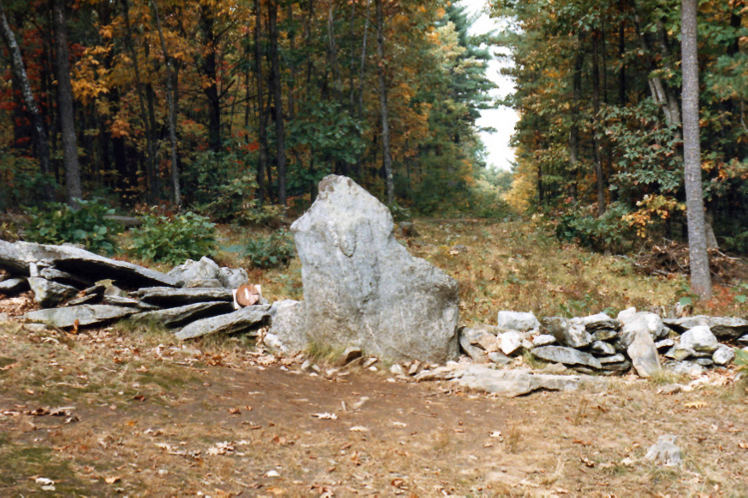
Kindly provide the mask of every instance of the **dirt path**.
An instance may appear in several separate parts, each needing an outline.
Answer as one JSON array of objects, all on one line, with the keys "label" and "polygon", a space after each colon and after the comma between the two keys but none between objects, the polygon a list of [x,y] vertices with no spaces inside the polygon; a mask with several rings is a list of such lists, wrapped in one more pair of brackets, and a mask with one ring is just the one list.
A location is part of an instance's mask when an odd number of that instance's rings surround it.
[{"label": "dirt path", "polygon": [[[661,386],[628,378],[615,380],[606,392],[538,393],[511,400],[456,390],[452,384],[393,381],[383,374],[357,369],[329,379],[301,372],[298,360],[280,360],[233,343],[171,344],[167,336],[142,334],[137,331],[94,331],[76,336],[29,331],[17,325],[0,327],[0,453],[0,496],[43,494],[44,477],[55,482],[46,494],[62,496],[95,495],[328,496],[557,495],[588,496],[691,495],[748,496],[745,462],[748,458],[748,406],[745,385],[713,385],[730,381],[730,374],[716,374],[705,388],[671,394],[657,393]],[[682,468],[661,468],[642,460],[647,448],[666,432],[678,435],[685,462]],[[69,407],[56,416],[45,412],[48,408]]]}]

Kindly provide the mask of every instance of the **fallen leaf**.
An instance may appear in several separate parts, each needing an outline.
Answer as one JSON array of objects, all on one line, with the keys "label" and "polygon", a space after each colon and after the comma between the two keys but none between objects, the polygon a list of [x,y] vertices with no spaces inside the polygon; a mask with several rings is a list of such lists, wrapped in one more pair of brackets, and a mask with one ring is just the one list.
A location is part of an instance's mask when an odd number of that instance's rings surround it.
[{"label": "fallen leaf", "polygon": [[105,482],[110,485],[118,482],[121,481],[121,477],[117,476],[113,476],[105,478]]},{"label": "fallen leaf", "polygon": [[595,463],[590,460],[586,457],[582,456],[583,457],[580,457],[581,462],[585,464],[587,467],[591,468],[595,467]]},{"label": "fallen leaf", "polygon": [[313,413],[311,417],[315,417],[319,419],[333,420],[337,420],[337,415],[333,413],[327,412],[323,412],[319,413]]},{"label": "fallen leaf", "polygon": [[228,411],[229,413],[233,415],[237,415],[241,414],[241,410],[238,408],[230,408]]},{"label": "fallen leaf", "polygon": [[694,402],[690,402],[684,403],[684,407],[688,409],[700,409],[706,407],[708,404],[704,401],[692,401]]}]

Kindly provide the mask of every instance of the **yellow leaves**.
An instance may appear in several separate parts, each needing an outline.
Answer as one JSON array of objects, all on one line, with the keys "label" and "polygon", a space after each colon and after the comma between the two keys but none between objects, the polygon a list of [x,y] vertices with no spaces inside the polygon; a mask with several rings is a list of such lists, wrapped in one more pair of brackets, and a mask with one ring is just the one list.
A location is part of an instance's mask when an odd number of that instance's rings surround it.
[{"label": "yellow leaves", "polygon": [[131,134],[131,128],[129,122],[120,116],[113,120],[110,126],[110,132],[114,138],[129,137]]},{"label": "yellow leaves", "polygon": [[648,227],[654,223],[656,218],[663,220],[667,219],[676,211],[681,211],[685,210],[685,204],[673,198],[658,194],[652,195],[647,194],[643,199],[637,202],[638,210],[626,215],[622,218],[624,222],[635,228],[638,236],[646,239]]}]

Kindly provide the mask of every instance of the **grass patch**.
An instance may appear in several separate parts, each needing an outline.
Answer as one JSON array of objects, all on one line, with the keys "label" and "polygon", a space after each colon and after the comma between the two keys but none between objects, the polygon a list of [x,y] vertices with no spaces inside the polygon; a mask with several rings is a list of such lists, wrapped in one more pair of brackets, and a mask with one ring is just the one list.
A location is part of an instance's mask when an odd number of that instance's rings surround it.
[{"label": "grass patch", "polygon": [[6,496],[23,496],[29,494],[44,494],[40,484],[35,483],[34,477],[44,477],[54,481],[55,491],[48,493],[57,496],[74,496],[97,495],[83,481],[76,477],[68,462],[61,460],[49,448],[12,443],[2,438],[0,442],[0,485],[3,489]]},{"label": "grass patch", "polygon": [[679,384],[687,381],[688,377],[683,374],[679,374],[663,368],[660,369],[660,370],[652,374],[648,379],[648,380],[652,385],[659,386],[671,384]]}]

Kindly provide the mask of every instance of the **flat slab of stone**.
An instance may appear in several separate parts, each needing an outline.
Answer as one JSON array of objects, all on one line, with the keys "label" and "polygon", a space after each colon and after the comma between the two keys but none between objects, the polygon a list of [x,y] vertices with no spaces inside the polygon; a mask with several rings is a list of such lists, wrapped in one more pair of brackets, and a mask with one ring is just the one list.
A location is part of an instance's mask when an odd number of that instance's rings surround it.
[{"label": "flat slab of stone", "polygon": [[231,289],[210,287],[202,288],[181,288],[165,287],[152,287],[142,288],[132,293],[138,298],[144,302],[164,307],[169,307],[180,306],[199,302],[220,301],[233,301],[233,295]]},{"label": "flat slab of stone", "polygon": [[172,308],[162,309],[137,313],[131,316],[130,320],[138,322],[147,322],[158,323],[168,327],[180,327],[196,320],[232,312],[233,308],[232,303],[225,301],[211,301],[191,304]]},{"label": "flat slab of stone", "polygon": [[514,369],[497,370],[483,365],[470,365],[454,373],[453,381],[464,387],[502,395],[509,397],[514,397],[528,394],[538,390],[565,391],[576,390],[585,385],[603,385],[604,380],[593,376],[571,375],[559,375],[535,373],[528,370]]},{"label": "flat slab of stone", "polygon": [[570,347],[558,346],[544,346],[531,349],[531,353],[538,358],[547,361],[555,363],[562,363],[566,365],[578,365],[587,366],[598,369],[602,368],[600,361],[595,357],[588,353],[580,351]]},{"label": "flat slab of stone", "polygon": [[422,259],[414,257],[393,237],[393,219],[387,207],[348,177],[329,175],[320,182],[318,196],[311,208],[291,226],[302,267],[305,310],[304,328],[308,341],[342,349],[353,346],[386,360],[401,362],[417,359],[423,362],[443,363],[458,356],[457,324],[459,315],[457,282],[441,270]]},{"label": "flat slab of stone", "polygon": [[704,315],[698,315],[694,316],[681,318],[667,318],[663,320],[667,326],[680,333],[697,326],[708,326],[716,337],[722,339],[734,339],[748,333],[748,320],[736,317],[712,317]]},{"label": "flat slab of stone", "polygon": [[146,286],[175,285],[174,279],[160,272],[127,262],[104,257],[74,246],[66,245],[57,246],[20,241],[12,243],[0,239],[0,268],[5,268],[14,275],[29,275],[29,268],[32,263],[44,263],[48,266],[53,266],[59,270],[93,281],[104,279],[111,279],[126,288],[136,288]]},{"label": "flat slab of stone", "polygon": [[73,327],[77,320],[79,326],[86,326],[102,324],[127,317],[141,310],[134,308],[106,305],[88,305],[84,305],[47,309],[29,312],[22,316],[26,319],[33,322],[41,323],[60,328],[66,328]]},{"label": "flat slab of stone", "polygon": [[245,307],[230,313],[216,316],[195,321],[185,326],[175,334],[178,339],[183,340],[205,336],[219,333],[226,334],[231,334],[243,332],[256,328],[266,323],[270,316],[270,305],[258,305]]},{"label": "flat slab of stone", "polygon": [[0,282],[0,294],[10,297],[30,289],[26,278],[10,278]]}]

